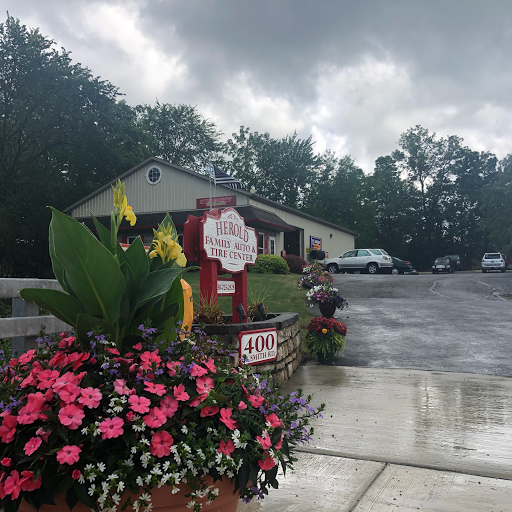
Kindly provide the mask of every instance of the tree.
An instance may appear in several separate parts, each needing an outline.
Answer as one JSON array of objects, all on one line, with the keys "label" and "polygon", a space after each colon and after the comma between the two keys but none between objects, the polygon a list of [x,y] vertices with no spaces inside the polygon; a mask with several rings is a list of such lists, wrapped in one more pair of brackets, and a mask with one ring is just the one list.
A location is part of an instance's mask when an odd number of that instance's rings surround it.
[{"label": "tree", "polygon": [[355,231],[359,234],[357,241],[358,247],[375,247],[375,213],[373,205],[368,199],[366,191],[366,178],[361,168],[357,167],[353,159],[349,155],[338,159],[333,152],[327,151],[322,158],[322,169],[317,179],[312,186],[312,190],[308,198],[307,207],[308,212],[326,220]]},{"label": "tree", "polygon": [[157,101],[154,107],[147,105],[136,106],[138,126],[148,135],[148,149],[150,153],[177,165],[202,172],[213,163],[219,163],[223,162],[222,154],[224,146],[220,139],[222,133],[216,129],[215,124],[204,118],[193,106],[182,104],[177,105],[167,104],[161,104]]},{"label": "tree", "polygon": [[18,276],[52,276],[47,248],[49,217],[48,205],[63,209],[141,160],[145,154],[141,135],[134,123],[134,112],[124,102],[115,102],[119,94],[118,89],[108,82],[93,77],[88,69],[72,63],[68,52],[55,50],[53,41],[41,35],[37,29],[29,29],[9,15],[5,23],[0,24],[0,232],[0,272]]},{"label": "tree", "polygon": [[237,178],[249,188],[254,186],[259,194],[272,200],[297,208],[305,204],[311,189],[311,184],[315,181],[317,172],[321,165],[321,160],[313,151],[313,143],[311,137],[304,139],[299,139],[296,134],[279,139],[272,139],[268,133],[261,134],[257,132],[250,133],[250,129],[241,125],[239,133],[234,133],[227,143],[228,148],[227,152],[231,160],[227,162],[227,166]]},{"label": "tree", "polygon": [[417,189],[410,183],[402,179],[394,159],[389,155],[376,159],[374,173],[366,177],[367,194],[374,207],[376,227],[375,246],[383,248],[389,253],[401,258],[415,260],[416,235],[421,224],[420,206],[420,198]]},{"label": "tree", "polygon": [[485,186],[482,196],[482,209],[486,214],[484,227],[485,225],[487,240],[482,252],[497,251],[512,255],[512,155],[508,154],[504,159],[500,161],[497,167],[496,181]]},{"label": "tree", "polygon": [[420,205],[423,218],[423,226],[422,233],[418,233],[421,239],[421,248],[422,259],[421,266],[426,267],[435,256],[445,252],[443,233],[445,226],[443,207],[449,195],[453,180],[454,172],[463,156],[461,143],[462,139],[456,136],[450,136],[446,138],[437,138],[435,134],[420,126],[413,127],[400,136],[399,143],[401,150],[394,152],[392,156],[397,161],[400,170],[404,172],[408,181],[418,187],[420,195]]}]

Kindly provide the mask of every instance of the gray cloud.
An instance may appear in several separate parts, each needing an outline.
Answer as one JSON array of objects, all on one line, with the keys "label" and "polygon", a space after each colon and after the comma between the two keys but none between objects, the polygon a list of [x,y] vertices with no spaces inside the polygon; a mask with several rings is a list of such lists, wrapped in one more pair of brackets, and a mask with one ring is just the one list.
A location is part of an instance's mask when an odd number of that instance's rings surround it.
[{"label": "gray cloud", "polygon": [[44,2],[28,0],[8,6],[9,1],[0,0],[0,6],[30,26],[36,26],[72,53],[73,58],[121,88],[129,104],[162,102],[194,104],[228,135],[242,124],[278,137],[297,131],[302,138],[313,134],[318,150],[332,148],[340,155],[351,154],[366,172],[372,170],[374,158],[394,150],[401,132],[419,123],[440,135],[459,134],[472,149],[494,151],[501,157],[509,152],[512,129],[511,71],[512,5],[508,0],[496,0],[486,3],[476,0],[382,0],[350,1],[260,0],[256,2],[233,0],[191,2],[146,0],[121,1],[51,0]]}]

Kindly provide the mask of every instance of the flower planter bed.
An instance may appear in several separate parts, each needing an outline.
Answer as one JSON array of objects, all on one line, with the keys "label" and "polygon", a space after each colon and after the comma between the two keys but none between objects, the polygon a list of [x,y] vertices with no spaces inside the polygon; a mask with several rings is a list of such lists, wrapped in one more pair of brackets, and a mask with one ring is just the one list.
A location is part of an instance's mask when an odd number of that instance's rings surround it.
[{"label": "flower planter bed", "polygon": [[[202,328],[207,334],[216,336],[219,343],[225,346],[231,345],[237,347],[239,342],[238,332],[270,328],[276,328],[278,333],[278,351],[276,360],[264,363],[252,365],[252,373],[270,372],[275,382],[283,385],[290,378],[300,365],[302,360],[300,329],[299,317],[297,313],[283,313],[269,316],[267,320],[242,323],[207,324]],[[230,322],[230,317],[225,317],[226,321]]]}]

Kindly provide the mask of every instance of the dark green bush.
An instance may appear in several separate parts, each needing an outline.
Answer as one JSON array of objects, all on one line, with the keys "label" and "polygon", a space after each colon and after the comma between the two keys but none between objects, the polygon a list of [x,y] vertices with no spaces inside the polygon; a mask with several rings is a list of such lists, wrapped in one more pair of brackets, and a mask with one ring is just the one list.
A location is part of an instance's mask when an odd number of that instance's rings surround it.
[{"label": "dark green bush", "polygon": [[282,257],[275,255],[259,255],[257,258],[254,266],[250,268],[251,272],[263,274],[287,274],[290,270],[286,262]]}]

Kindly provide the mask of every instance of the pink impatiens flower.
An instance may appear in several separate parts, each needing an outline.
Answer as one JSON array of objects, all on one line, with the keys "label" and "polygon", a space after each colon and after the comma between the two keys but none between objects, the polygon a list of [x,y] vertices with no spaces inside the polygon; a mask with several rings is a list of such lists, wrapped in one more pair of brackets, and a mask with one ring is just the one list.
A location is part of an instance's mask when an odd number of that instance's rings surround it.
[{"label": "pink impatiens flower", "polygon": [[237,425],[236,421],[232,419],[231,414],[232,416],[232,408],[222,408],[220,411],[220,420],[231,430],[235,430],[233,429],[237,427]]},{"label": "pink impatiens flower", "polygon": [[167,418],[171,418],[175,413],[178,409],[178,401],[170,396],[166,396],[160,403],[160,410],[164,413]]},{"label": "pink impatiens flower", "polygon": [[60,388],[58,392],[59,398],[64,402],[68,404],[75,402],[80,395],[81,388],[79,386],[70,384]]},{"label": "pink impatiens flower", "polygon": [[11,495],[11,499],[15,500],[18,498],[21,491],[21,485],[24,479],[20,477],[18,471],[14,470],[7,478],[4,483],[3,490],[6,495]]},{"label": "pink impatiens flower", "polygon": [[205,365],[211,373],[216,373],[216,369],[214,360],[211,358],[205,363],[204,363]]},{"label": "pink impatiens flower", "polygon": [[34,473],[31,471],[21,471],[21,475],[23,478],[21,485],[21,490],[30,492],[35,490],[41,487],[42,483],[42,478],[43,477],[39,476],[38,480],[34,482]]},{"label": "pink impatiens flower", "polygon": [[146,388],[146,391],[157,395],[158,396],[162,396],[166,393],[167,389],[165,385],[161,384],[156,384],[152,382],[145,382],[144,384]]},{"label": "pink impatiens flower", "polygon": [[149,414],[143,417],[144,423],[151,428],[158,428],[164,424],[167,420],[166,415],[159,408],[155,407],[150,410]]},{"label": "pink impatiens flower", "polygon": [[212,406],[205,406],[205,407],[201,409],[200,416],[203,417],[212,416],[218,413],[219,409],[220,408],[216,405]]},{"label": "pink impatiens flower", "polygon": [[7,444],[11,442],[14,438],[16,431],[16,426],[18,421],[16,416],[13,416],[8,414],[4,416],[2,424],[0,427],[0,438],[3,443]]},{"label": "pink impatiens flower", "polygon": [[234,443],[230,438],[227,443],[223,440],[221,442],[219,447],[217,451],[218,453],[222,453],[228,456],[232,456],[231,455],[235,449]]},{"label": "pink impatiens flower", "polygon": [[156,350],[152,352],[147,351],[141,354],[140,357],[141,361],[141,365],[144,369],[149,370],[153,369],[152,368],[153,363],[157,364],[158,365],[161,361],[160,355],[159,357],[158,354],[158,350]]},{"label": "pink impatiens flower", "polygon": [[151,402],[148,398],[144,397],[140,397],[136,395],[133,395],[128,398],[128,402],[131,409],[136,412],[141,413],[146,413],[149,411]]},{"label": "pink impatiens flower", "polygon": [[82,451],[78,446],[72,445],[65,445],[61,450],[57,451],[57,461],[61,464],[65,463],[71,465],[79,461],[80,456],[79,455]]},{"label": "pink impatiens flower", "polygon": [[264,397],[251,395],[251,396],[248,397],[248,399],[251,403],[251,405],[255,408],[257,408],[263,405],[264,399]]},{"label": "pink impatiens flower", "polygon": [[264,453],[263,458],[258,461],[258,463],[259,467],[263,470],[268,470],[272,469],[275,465],[275,461],[268,453]]},{"label": "pink impatiens flower", "polygon": [[127,387],[126,382],[124,379],[116,379],[114,382],[114,390],[120,394],[121,395],[131,395],[135,393],[135,390]]},{"label": "pink impatiens flower", "polygon": [[190,373],[191,376],[195,377],[199,377],[204,375],[208,373],[208,371],[204,368],[200,366],[195,363],[192,363],[192,367]]},{"label": "pink impatiens flower", "polygon": [[102,394],[100,390],[96,388],[88,387],[80,391],[81,396],[78,400],[79,403],[89,408],[97,408],[99,405],[102,398]]},{"label": "pink impatiens flower", "polygon": [[38,449],[42,442],[41,438],[37,437],[33,437],[25,444],[24,449],[25,454],[29,456],[31,455]]},{"label": "pink impatiens flower", "polygon": [[59,376],[60,375],[59,371],[47,369],[47,370],[42,371],[37,374],[37,379],[39,380],[39,384],[37,386],[38,389],[46,389],[51,387]]},{"label": "pink impatiens flower", "polygon": [[174,386],[173,390],[174,394],[174,397],[179,401],[184,401],[189,400],[190,397],[188,393],[186,393],[185,388],[183,384],[179,384],[178,386]]},{"label": "pink impatiens flower", "polygon": [[196,379],[196,388],[198,393],[202,394],[207,393],[212,389],[214,388],[214,380],[208,377],[200,377]]},{"label": "pink impatiens flower", "polygon": [[170,361],[166,363],[166,367],[168,368],[167,374],[172,377],[176,375],[177,369],[178,368],[180,367],[181,363],[177,361]]},{"label": "pink impatiens flower", "polygon": [[171,447],[174,441],[173,437],[165,431],[163,431],[155,434],[152,439],[150,446],[150,450],[151,454],[155,456],[160,458],[164,456],[169,456]]},{"label": "pink impatiens flower", "polygon": [[259,436],[256,436],[257,441],[261,444],[264,450],[268,450],[272,445],[271,440],[267,432],[262,432],[263,437]]},{"label": "pink impatiens flower", "polygon": [[238,408],[241,410],[243,410],[247,408],[247,404],[243,401],[241,400],[239,404],[238,403]]},{"label": "pink impatiens flower", "polygon": [[102,433],[102,439],[116,438],[123,434],[123,430],[124,420],[118,417],[112,418],[107,418],[101,422],[98,428]]},{"label": "pink impatiens flower", "polygon": [[80,426],[85,415],[82,409],[73,404],[70,404],[60,409],[58,416],[61,423],[62,424],[69,427],[69,429],[74,430]]},{"label": "pink impatiens flower", "polygon": [[277,428],[278,426],[282,426],[282,422],[279,419],[274,413],[269,414],[271,415],[265,416],[265,417],[267,425],[274,428]]}]

